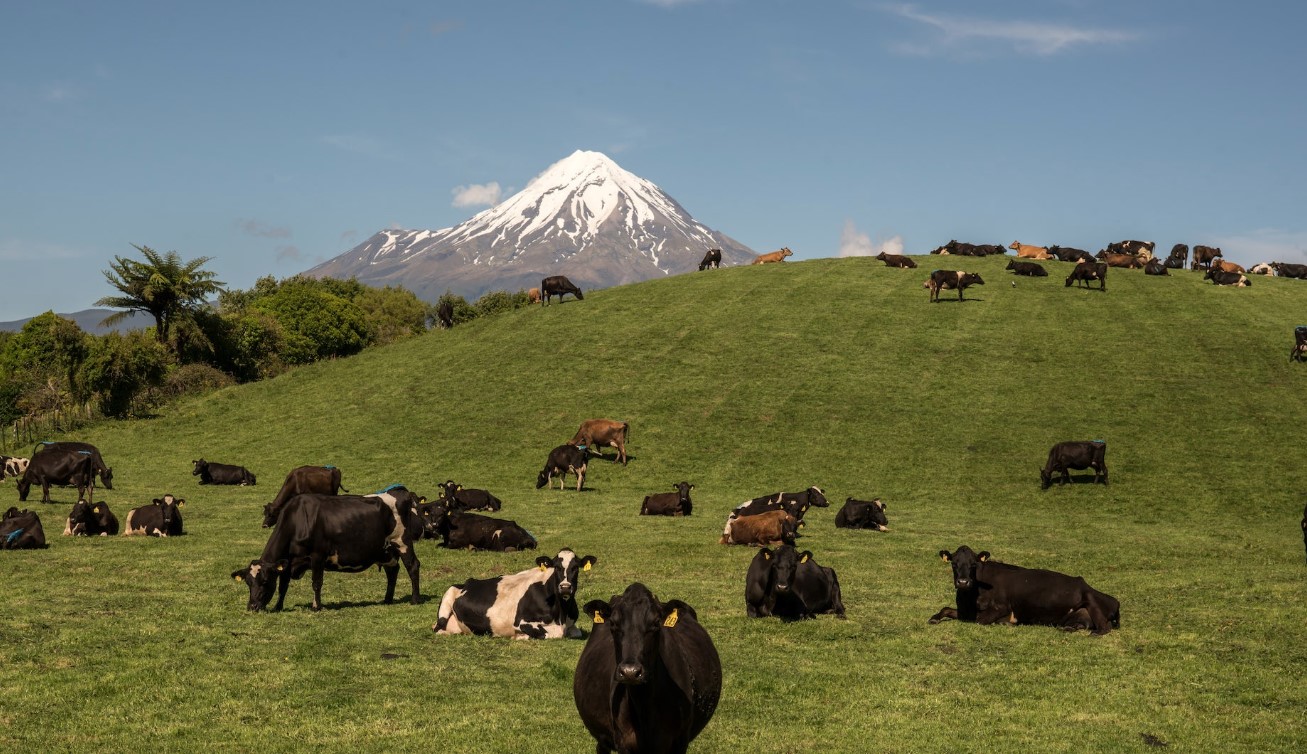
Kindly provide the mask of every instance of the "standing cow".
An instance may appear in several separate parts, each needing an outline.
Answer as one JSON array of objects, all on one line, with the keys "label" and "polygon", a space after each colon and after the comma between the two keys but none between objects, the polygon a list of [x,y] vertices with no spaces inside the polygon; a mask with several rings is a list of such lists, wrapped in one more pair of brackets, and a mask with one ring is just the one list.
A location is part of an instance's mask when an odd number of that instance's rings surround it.
[{"label": "standing cow", "polygon": [[939,291],[956,289],[958,293],[958,301],[964,301],[964,289],[973,285],[984,285],[984,281],[979,274],[948,270],[934,270],[926,283],[930,293],[929,301],[934,302],[939,302]]},{"label": "standing cow", "polygon": [[1108,473],[1105,461],[1106,443],[1102,439],[1093,441],[1069,441],[1056,443],[1050,450],[1045,467],[1040,470],[1041,489],[1046,489],[1051,485],[1054,474],[1061,474],[1061,481],[1064,485],[1070,482],[1069,469],[1081,470],[1094,469],[1094,481],[1108,484]]},{"label": "standing cow", "polygon": [[557,295],[561,305],[565,294],[570,293],[578,300],[583,300],[583,292],[564,275],[546,277],[542,279],[540,289],[542,300],[542,306],[549,305],[551,297]]},{"label": "standing cow", "polygon": [[20,502],[26,501],[32,485],[39,484],[42,489],[42,503],[50,503],[49,491],[51,486],[72,486],[77,488],[79,499],[93,501],[96,470],[94,456],[84,451],[47,451],[34,454],[27,468],[17,483]]},{"label": "standing cow", "polygon": [[625,447],[629,439],[629,423],[607,419],[590,419],[583,422],[572,439],[568,441],[571,445],[589,448],[592,454],[597,455],[599,447],[615,447],[618,452],[617,460],[626,466],[627,458]]},{"label": "standing cow", "polygon": [[593,556],[577,557],[574,551],[564,548],[554,558],[539,556],[536,567],[513,574],[483,579],[471,579],[452,586],[443,594],[434,631],[440,634],[460,634],[491,635],[518,639],[581,638],[583,632],[575,625],[579,613],[575,597],[578,590],[580,573],[591,569],[598,559]]},{"label": "standing cow", "polygon": [[41,453],[54,452],[74,453],[91,456],[95,473],[100,477],[100,486],[113,491],[113,469],[107,466],[98,448],[93,444],[77,441],[64,441],[52,442],[46,441],[37,443],[33,451],[33,457]]},{"label": "standing cow", "polygon": [[263,528],[274,527],[282,507],[293,497],[300,494],[314,494],[336,495],[340,492],[350,493],[341,484],[342,477],[340,469],[334,466],[304,466],[298,467],[289,473],[273,501],[264,507]]},{"label": "standing cow", "polygon": [[123,536],[140,535],[162,537],[179,536],[184,534],[183,523],[180,509],[185,505],[185,500],[176,498],[170,494],[165,494],[162,498],[154,499],[151,504],[131,509],[126,515]]},{"label": "standing cow", "polygon": [[587,448],[568,444],[557,447],[551,451],[544,466],[538,475],[536,485],[537,490],[548,485],[552,490],[552,480],[554,476],[558,476],[560,480],[560,491],[564,487],[566,475],[570,473],[575,474],[577,478],[576,491],[582,491],[589,455]]},{"label": "standing cow", "polygon": [[722,256],[721,248],[708,249],[697,270],[702,271],[709,269],[717,269],[721,266]]},{"label": "standing cow", "polygon": [[748,617],[757,618],[774,616],[786,621],[815,618],[819,614],[833,614],[842,619],[846,616],[836,572],[832,569],[817,565],[810,550],[799,553],[793,546],[786,544],[773,551],[764,547],[757,553],[750,564],[746,577],[746,603]]}]

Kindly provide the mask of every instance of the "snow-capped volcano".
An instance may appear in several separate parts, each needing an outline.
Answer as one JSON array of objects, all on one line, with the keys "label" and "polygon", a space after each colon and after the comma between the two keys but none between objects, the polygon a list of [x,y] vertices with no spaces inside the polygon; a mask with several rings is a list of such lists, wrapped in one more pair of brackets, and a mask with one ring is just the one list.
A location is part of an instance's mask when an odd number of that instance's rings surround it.
[{"label": "snow-capped volcano", "polygon": [[563,273],[583,288],[604,287],[694,270],[708,248],[721,248],[725,265],[746,263],[754,257],[753,252],[732,239],[701,224],[656,185],[625,170],[601,152],[578,151],[547,168],[516,195],[454,227],[437,230],[382,230],[355,248],[308,271],[310,275],[358,279],[366,284],[401,284],[431,302],[447,289],[471,299],[490,289],[514,290],[538,285],[541,277]]}]

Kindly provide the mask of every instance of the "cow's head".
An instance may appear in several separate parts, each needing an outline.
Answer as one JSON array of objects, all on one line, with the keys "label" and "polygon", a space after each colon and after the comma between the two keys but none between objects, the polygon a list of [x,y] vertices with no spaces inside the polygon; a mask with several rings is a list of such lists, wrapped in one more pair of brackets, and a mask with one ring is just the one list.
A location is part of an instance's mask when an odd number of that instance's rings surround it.
[{"label": "cow's head", "polygon": [[75,536],[79,535],[86,536],[91,529],[101,528],[102,523],[107,526],[107,507],[103,504],[93,504],[80,499],[73,507],[68,517],[67,527],[68,533]]},{"label": "cow's head", "polygon": [[233,572],[231,576],[235,581],[245,583],[249,588],[250,593],[247,608],[251,611],[263,611],[271,600],[279,575],[288,567],[286,562],[269,563],[258,560],[253,560],[248,567]]},{"label": "cow's head", "polygon": [[153,499],[152,503],[161,509],[163,523],[162,528],[165,532],[171,531],[174,522],[178,516],[178,509],[184,505],[184,499],[178,499],[170,494],[166,494],[160,499]]},{"label": "cow's head", "polygon": [[208,463],[202,459],[193,460],[193,476],[197,476],[202,474],[207,469]]},{"label": "cow's head", "polygon": [[969,590],[977,587],[976,570],[980,564],[987,561],[990,555],[986,550],[977,554],[964,544],[951,554],[946,550],[941,550],[939,554],[943,560],[952,564],[954,582],[956,590]]},{"label": "cow's head", "polygon": [[425,502],[418,505],[417,512],[422,522],[422,530],[425,537],[433,539],[441,537],[444,532],[448,530],[448,521],[449,509],[440,502]]},{"label": "cow's head", "polygon": [[813,507],[828,507],[829,503],[822,490],[815,486],[811,486],[807,490],[809,494],[809,501]]},{"label": "cow's head", "polygon": [[[868,514],[872,522],[879,531],[883,532],[888,531],[888,523],[885,511],[887,506],[878,498],[873,498],[867,507]],[[853,498],[846,499],[846,505],[850,503],[855,502]]]},{"label": "cow's head", "polygon": [[588,555],[583,558],[577,558],[575,551],[564,548],[555,557],[541,556],[536,561],[538,567],[543,571],[553,570],[547,584],[548,591],[557,593],[565,599],[572,599],[578,588],[579,575],[581,571],[588,571],[597,561],[596,557]]},{"label": "cow's head", "polygon": [[679,622],[686,617],[697,619],[693,608],[677,599],[661,604],[646,586],[638,582],[629,585],[622,595],[614,595],[609,602],[594,600],[587,603],[584,608],[596,624],[605,626],[612,638],[614,654],[614,671],[613,682],[630,685],[644,684],[652,677],[660,662],[660,631],[675,631]]},{"label": "cow's head", "polygon": [[31,486],[31,481],[26,473],[16,481],[16,487],[19,494],[19,502],[26,502]]},{"label": "cow's head", "polygon": [[771,584],[777,593],[784,594],[789,594],[794,587],[799,566],[812,558],[812,553],[808,551],[799,552],[791,544],[784,544],[773,550],[763,547],[755,557],[761,559],[767,563],[771,576]]},{"label": "cow's head", "polygon": [[678,501],[684,508],[690,501],[690,491],[695,487],[686,480],[671,486],[678,492]]},{"label": "cow's head", "polygon": [[262,528],[270,528],[276,525],[277,521],[277,516],[280,511],[274,509],[274,503],[269,503],[264,505],[264,513],[262,523]]},{"label": "cow's head", "polygon": [[454,500],[456,492],[463,487],[452,480],[448,480],[442,484],[438,485],[442,491],[443,497],[449,500]]},{"label": "cow's head", "polygon": [[101,482],[104,488],[109,490],[113,490],[112,482],[113,476],[113,471],[111,467],[107,467],[99,472],[101,480]]}]

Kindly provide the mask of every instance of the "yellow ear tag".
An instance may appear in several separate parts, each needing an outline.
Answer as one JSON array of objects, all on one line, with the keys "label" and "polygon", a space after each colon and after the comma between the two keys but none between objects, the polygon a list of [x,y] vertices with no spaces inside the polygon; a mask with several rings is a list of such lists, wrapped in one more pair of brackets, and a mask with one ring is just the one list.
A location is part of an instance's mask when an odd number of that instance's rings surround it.
[{"label": "yellow ear tag", "polygon": [[601,624],[605,622],[601,614],[596,611],[593,616],[593,622],[596,624]]},{"label": "yellow ear tag", "polygon": [[96,506],[93,508],[93,512],[97,513],[101,512],[101,510],[100,506]]},{"label": "yellow ear tag", "polygon": [[239,575],[236,575],[233,579],[239,582],[243,582],[244,580],[243,576]]},{"label": "yellow ear tag", "polygon": [[583,571],[587,571],[591,570],[592,565],[588,560],[584,565],[582,569]]},{"label": "yellow ear tag", "polygon": [[809,559],[809,555],[805,555],[801,558],[800,563],[806,563]]},{"label": "yellow ear tag", "polygon": [[540,564],[538,567],[540,571],[544,571],[548,568],[545,564]]},{"label": "yellow ear tag", "polygon": [[663,624],[664,627],[672,628],[676,626],[679,616],[679,609],[674,608],[672,612],[668,615]]}]

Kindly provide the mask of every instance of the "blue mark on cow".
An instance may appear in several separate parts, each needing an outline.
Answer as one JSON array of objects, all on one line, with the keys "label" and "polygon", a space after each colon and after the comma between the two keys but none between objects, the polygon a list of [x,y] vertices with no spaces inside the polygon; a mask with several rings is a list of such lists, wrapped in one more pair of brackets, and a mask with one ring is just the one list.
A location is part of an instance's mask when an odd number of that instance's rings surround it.
[{"label": "blue mark on cow", "polygon": [[398,488],[405,488],[405,485],[401,483],[396,483],[374,493],[374,495],[380,495],[389,492]]},{"label": "blue mark on cow", "polygon": [[337,468],[333,465],[325,465],[321,468],[328,469],[334,469]]},{"label": "blue mark on cow", "polygon": [[18,529],[8,535],[5,541],[6,545],[13,545],[22,534],[25,531],[22,529]]},{"label": "blue mark on cow", "polygon": [[83,450],[78,450],[77,453],[80,454],[84,455],[88,455],[88,456],[92,454],[91,451]]}]

